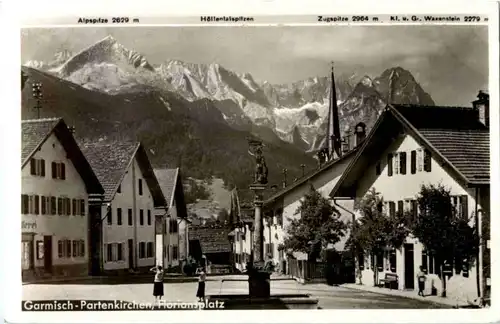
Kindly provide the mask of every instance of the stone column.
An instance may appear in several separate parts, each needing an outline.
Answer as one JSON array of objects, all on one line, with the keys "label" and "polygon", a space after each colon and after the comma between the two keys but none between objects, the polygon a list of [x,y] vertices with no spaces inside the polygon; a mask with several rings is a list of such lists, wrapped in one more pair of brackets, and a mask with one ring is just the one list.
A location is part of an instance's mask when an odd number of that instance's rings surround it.
[{"label": "stone column", "polygon": [[254,185],[250,187],[255,193],[254,206],[255,210],[254,221],[254,263],[259,264],[264,262],[264,239],[263,232],[264,228],[263,224],[262,207],[263,205],[262,192],[265,188],[265,186],[261,185],[258,186]]}]

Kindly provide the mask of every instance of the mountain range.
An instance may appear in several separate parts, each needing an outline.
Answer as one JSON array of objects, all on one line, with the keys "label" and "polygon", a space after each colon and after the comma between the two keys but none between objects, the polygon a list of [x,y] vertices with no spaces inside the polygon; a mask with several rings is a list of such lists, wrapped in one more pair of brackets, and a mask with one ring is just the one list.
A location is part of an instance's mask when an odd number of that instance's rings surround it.
[{"label": "mountain range", "polygon": [[[28,61],[23,65],[39,70],[87,89],[116,97],[139,97],[149,94],[155,93],[159,102],[172,95],[190,106],[200,106],[203,111],[213,113],[212,107],[220,113],[206,117],[210,120],[217,119],[234,130],[251,133],[277,145],[283,141],[291,144],[302,151],[311,152],[324,145],[331,81],[329,77],[316,76],[289,84],[272,84],[268,82],[257,82],[250,73],[238,73],[227,69],[219,64],[198,64],[185,62],[178,60],[166,60],[160,64],[151,64],[145,56],[133,50],[125,48],[113,37],[109,36],[75,54],[65,50],[56,53],[53,62]],[[339,106],[341,129],[346,130],[361,120],[370,128],[387,102],[429,105],[434,105],[432,98],[421,87],[410,72],[400,67],[386,69],[381,75],[373,78],[366,75],[356,80],[356,76],[340,75],[335,78],[337,101]],[[389,96],[389,88],[393,89],[390,100]]]}]

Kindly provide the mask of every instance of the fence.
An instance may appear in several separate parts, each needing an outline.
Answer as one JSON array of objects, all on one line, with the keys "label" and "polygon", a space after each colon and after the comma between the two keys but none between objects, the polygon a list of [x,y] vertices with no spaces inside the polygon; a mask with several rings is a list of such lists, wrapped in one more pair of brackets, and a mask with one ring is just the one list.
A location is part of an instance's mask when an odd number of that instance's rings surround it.
[{"label": "fence", "polygon": [[326,263],[315,263],[304,260],[289,259],[288,261],[287,274],[293,278],[297,279],[302,282],[321,282],[326,281],[326,275],[325,271]]}]

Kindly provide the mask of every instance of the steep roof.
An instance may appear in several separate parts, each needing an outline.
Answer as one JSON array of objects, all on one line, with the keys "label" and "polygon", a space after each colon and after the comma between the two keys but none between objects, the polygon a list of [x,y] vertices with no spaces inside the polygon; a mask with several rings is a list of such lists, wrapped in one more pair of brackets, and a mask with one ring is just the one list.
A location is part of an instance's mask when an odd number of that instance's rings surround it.
[{"label": "steep roof", "polygon": [[405,132],[413,136],[420,144],[431,152],[434,158],[460,182],[467,186],[486,185],[490,182],[489,128],[479,122],[477,111],[471,108],[463,107],[442,107],[407,105],[388,105],[378,120],[362,146],[332,191],[331,196],[352,195],[348,188],[354,184],[357,178],[370,163],[379,158],[384,148],[388,146],[399,133]]},{"label": "steep roof", "polygon": [[125,141],[101,141],[97,142],[83,142],[80,144],[83,152],[90,162],[105,190],[105,201],[111,201],[114,197],[129,167],[136,157],[139,165],[139,166],[153,198],[155,207],[166,206],[166,202],[154,173],[146,152],[141,144],[137,142]]},{"label": "steep roof", "polygon": [[189,240],[199,240],[202,250],[204,254],[212,253],[231,252],[231,244],[229,240],[229,234],[232,230],[228,227],[214,224],[209,225],[191,226],[189,230]]},{"label": "steep roof", "polygon": [[24,168],[31,158],[52,134],[55,135],[65,150],[68,157],[71,161],[84,182],[88,193],[91,194],[103,194],[104,190],[89,162],[80,149],[71,132],[62,118],[48,118],[46,119],[25,120],[21,122],[21,141],[21,168]]},{"label": "steep roof", "polygon": [[162,190],[164,196],[166,200],[169,207],[171,206],[174,197],[174,193],[178,179],[179,169],[175,168],[176,169],[154,169],[154,172],[157,179]]}]

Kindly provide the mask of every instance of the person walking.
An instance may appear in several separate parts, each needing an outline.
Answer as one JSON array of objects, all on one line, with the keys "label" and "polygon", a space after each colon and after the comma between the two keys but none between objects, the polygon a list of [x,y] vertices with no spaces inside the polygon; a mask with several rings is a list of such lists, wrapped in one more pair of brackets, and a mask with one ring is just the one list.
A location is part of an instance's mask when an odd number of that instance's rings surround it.
[{"label": "person walking", "polygon": [[419,288],[418,295],[424,297],[425,297],[424,293],[426,276],[423,270],[423,268],[424,267],[420,266],[420,270],[417,274],[418,284],[418,290]]},{"label": "person walking", "polygon": [[150,269],[151,272],[155,272],[155,275],[153,287],[153,295],[155,298],[155,302],[161,300],[164,294],[164,284],[163,286],[164,272],[162,266],[159,265]]},{"label": "person walking", "polygon": [[203,302],[205,301],[205,285],[206,277],[205,268],[203,267],[200,268],[199,267],[196,273],[199,274],[198,285],[196,296],[198,299],[198,301]]}]

